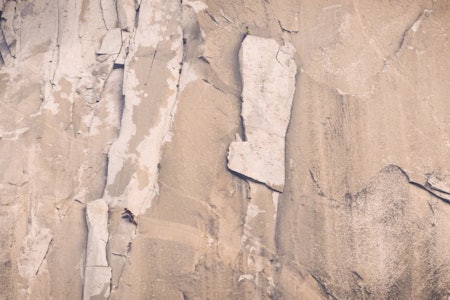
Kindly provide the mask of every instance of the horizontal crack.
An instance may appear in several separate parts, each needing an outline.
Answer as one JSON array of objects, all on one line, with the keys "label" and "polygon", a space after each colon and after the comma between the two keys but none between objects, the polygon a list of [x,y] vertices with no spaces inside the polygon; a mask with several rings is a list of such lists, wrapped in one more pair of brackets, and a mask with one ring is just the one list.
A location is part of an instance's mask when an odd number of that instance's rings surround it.
[{"label": "horizontal crack", "polygon": [[437,198],[443,202],[447,204],[450,204],[450,199],[445,198],[437,194],[428,188],[427,189],[427,185],[425,185],[412,181],[405,171],[401,168],[399,166],[393,165],[392,166],[396,168],[404,175],[408,182],[410,184],[420,189],[425,191],[431,195]]}]

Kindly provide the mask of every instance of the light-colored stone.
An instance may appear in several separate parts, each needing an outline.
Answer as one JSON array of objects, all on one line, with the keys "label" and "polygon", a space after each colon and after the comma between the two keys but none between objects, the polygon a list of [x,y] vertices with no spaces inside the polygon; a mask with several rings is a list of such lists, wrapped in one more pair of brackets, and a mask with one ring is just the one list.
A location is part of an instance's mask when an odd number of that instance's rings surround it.
[{"label": "light-colored stone", "polygon": [[275,190],[282,192],[284,187],[285,175],[285,136],[289,122],[295,86],[296,65],[293,57],[296,50],[289,44],[281,46],[274,40],[248,35],[243,41],[239,55],[239,59],[243,86],[242,99],[242,116],[245,133],[245,141],[234,142],[230,145],[228,159],[228,167],[232,170],[253,179],[264,183]]},{"label": "light-colored stone", "polygon": [[86,267],[101,266],[107,267],[108,265],[106,258],[106,246],[108,239],[108,206],[103,199],[99,199],[87,204],[86,209],[86,220],[88,227],[88,237],[86,257]]},{"label": "light-colored stone", "polygon": [[86,209],[86,220],[88,227],[88,235],[84,276],[84,286],[83,299],[91,299],[92,297],[99,296],[103,298],[107,298],[110,292],[111,268],[109,267],[106,255],[106,248],[109,236],[108,229],[108,206],[103,199],[98,199],[87,204]]},{"label": "light-colored stone", "polygon": [[111,267],[93,266],[86,268],[84,289],[83,296],[83,300],[94,299],[107,299],[110,294]]},{"label": "light-colored stone", "polygon": [[97,52],[98,55],[106,54],[107,55],[117,54],[120,52],[122,45],[122,30],[119,28],[115,28],[108,31],[103,38],[100,49]]},{"label": "light-colored stone", "polygon": [[34,228],[34,230],[29,233],[24,241],[22,255],[20,256],[18,266],[19,274],[29,282],[38,274],[39,269],[49,250],[50,245],[53,237],[51,230],[47,228]]},{"label": "light-colored stone", "polygon": [[[449,75],[450,26],[447,1],[416,0],[377,1],[217,0],[166,0],[34,1],[0,0],[0,287],[0,299],[331,299],[446,299],[450,281],[450,221],[449,189],[450,134]],[[239,62],[239,50],[248,42],[251,55]],[[290,86],[284,76],[294,72],[293,60],[299,70]],[[227,156],[235,153],[236,170],[227,167]],[[290,112],[288,95],[296,84]],[[135,218],[121,216],[127,207]]]},{"label": "light-colored stone", "polygon": [[120,28],[129,32],[132,32],[135,27],[136,15],[136,11],[139,7],[140,3],[136,2],[137,1],[123,0],[117,0],[116,3],[118,19]]},{"label": "light-colored stone", "polygon": [[117,8],[117,1],[115,0],[101,0],[100,3],[101,4],[103,20],[105,24],[105,26],[108,30],[112,30],[112,29],[117,27],[118,23]]}]

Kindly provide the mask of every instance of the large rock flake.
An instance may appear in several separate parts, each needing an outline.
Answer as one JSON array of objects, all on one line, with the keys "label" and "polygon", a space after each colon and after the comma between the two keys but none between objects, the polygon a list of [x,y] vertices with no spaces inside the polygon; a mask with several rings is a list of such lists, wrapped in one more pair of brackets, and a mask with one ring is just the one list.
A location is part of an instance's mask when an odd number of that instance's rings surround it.
[{"label": "large rock flake", "polygon": [[258,181],[264,183],[273,189],[282,192],[284,187],[285,175],[285,135],[289,121],[295,86],[296,65],[293,57],[295,50],[291,44],[280,46],[275,40],[248,35],[242,43],[239,55],[240,67],[243,85],[242,98],[242,116],[246,140],[233,142],[229,148],[228,167],[234,171]]}]

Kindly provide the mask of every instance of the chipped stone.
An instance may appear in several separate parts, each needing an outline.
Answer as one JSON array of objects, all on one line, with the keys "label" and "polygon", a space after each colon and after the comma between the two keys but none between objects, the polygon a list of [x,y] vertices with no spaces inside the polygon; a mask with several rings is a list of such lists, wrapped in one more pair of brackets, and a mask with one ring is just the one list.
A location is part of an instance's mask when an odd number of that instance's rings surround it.
[{"label": "chipped stone", "polygon": [[116,1],[112,0],[101,0],[102,13],[104,22],[107,29],[110,30],[116,27],[118,19],[116,5]]},{"label": "chipped stone", "polygon": [[122,31],[121,37],[122,39],[122,46],[121,46],[119,54],[118,53],[117,57],[114,62],[116,66],[124,66],[127,55],[129,50],[127,46],[124,46],[129,44],[129,33],[125,31]]}]

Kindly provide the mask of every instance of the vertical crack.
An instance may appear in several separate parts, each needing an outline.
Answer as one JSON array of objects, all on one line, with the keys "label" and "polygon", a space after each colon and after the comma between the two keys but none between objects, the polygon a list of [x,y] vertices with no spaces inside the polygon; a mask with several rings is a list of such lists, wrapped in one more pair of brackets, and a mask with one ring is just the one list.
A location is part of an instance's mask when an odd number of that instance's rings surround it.
[{"label": "vertical crack", "polygon": [[323,197],[326,197],[321,188],[321,187],[318,182],[314,174],[310,169],[309,172],[309,173],[312,180],[318,191],[318,194]]},{"label": "vertical crack", "polygon": [[52,237],[47,247],[47,249],[37,269],[35,273],[36,277],[38,275],[41,267],[44,261],[46,260],[49,253],[49,252],[54,240],[53,239]]}]

